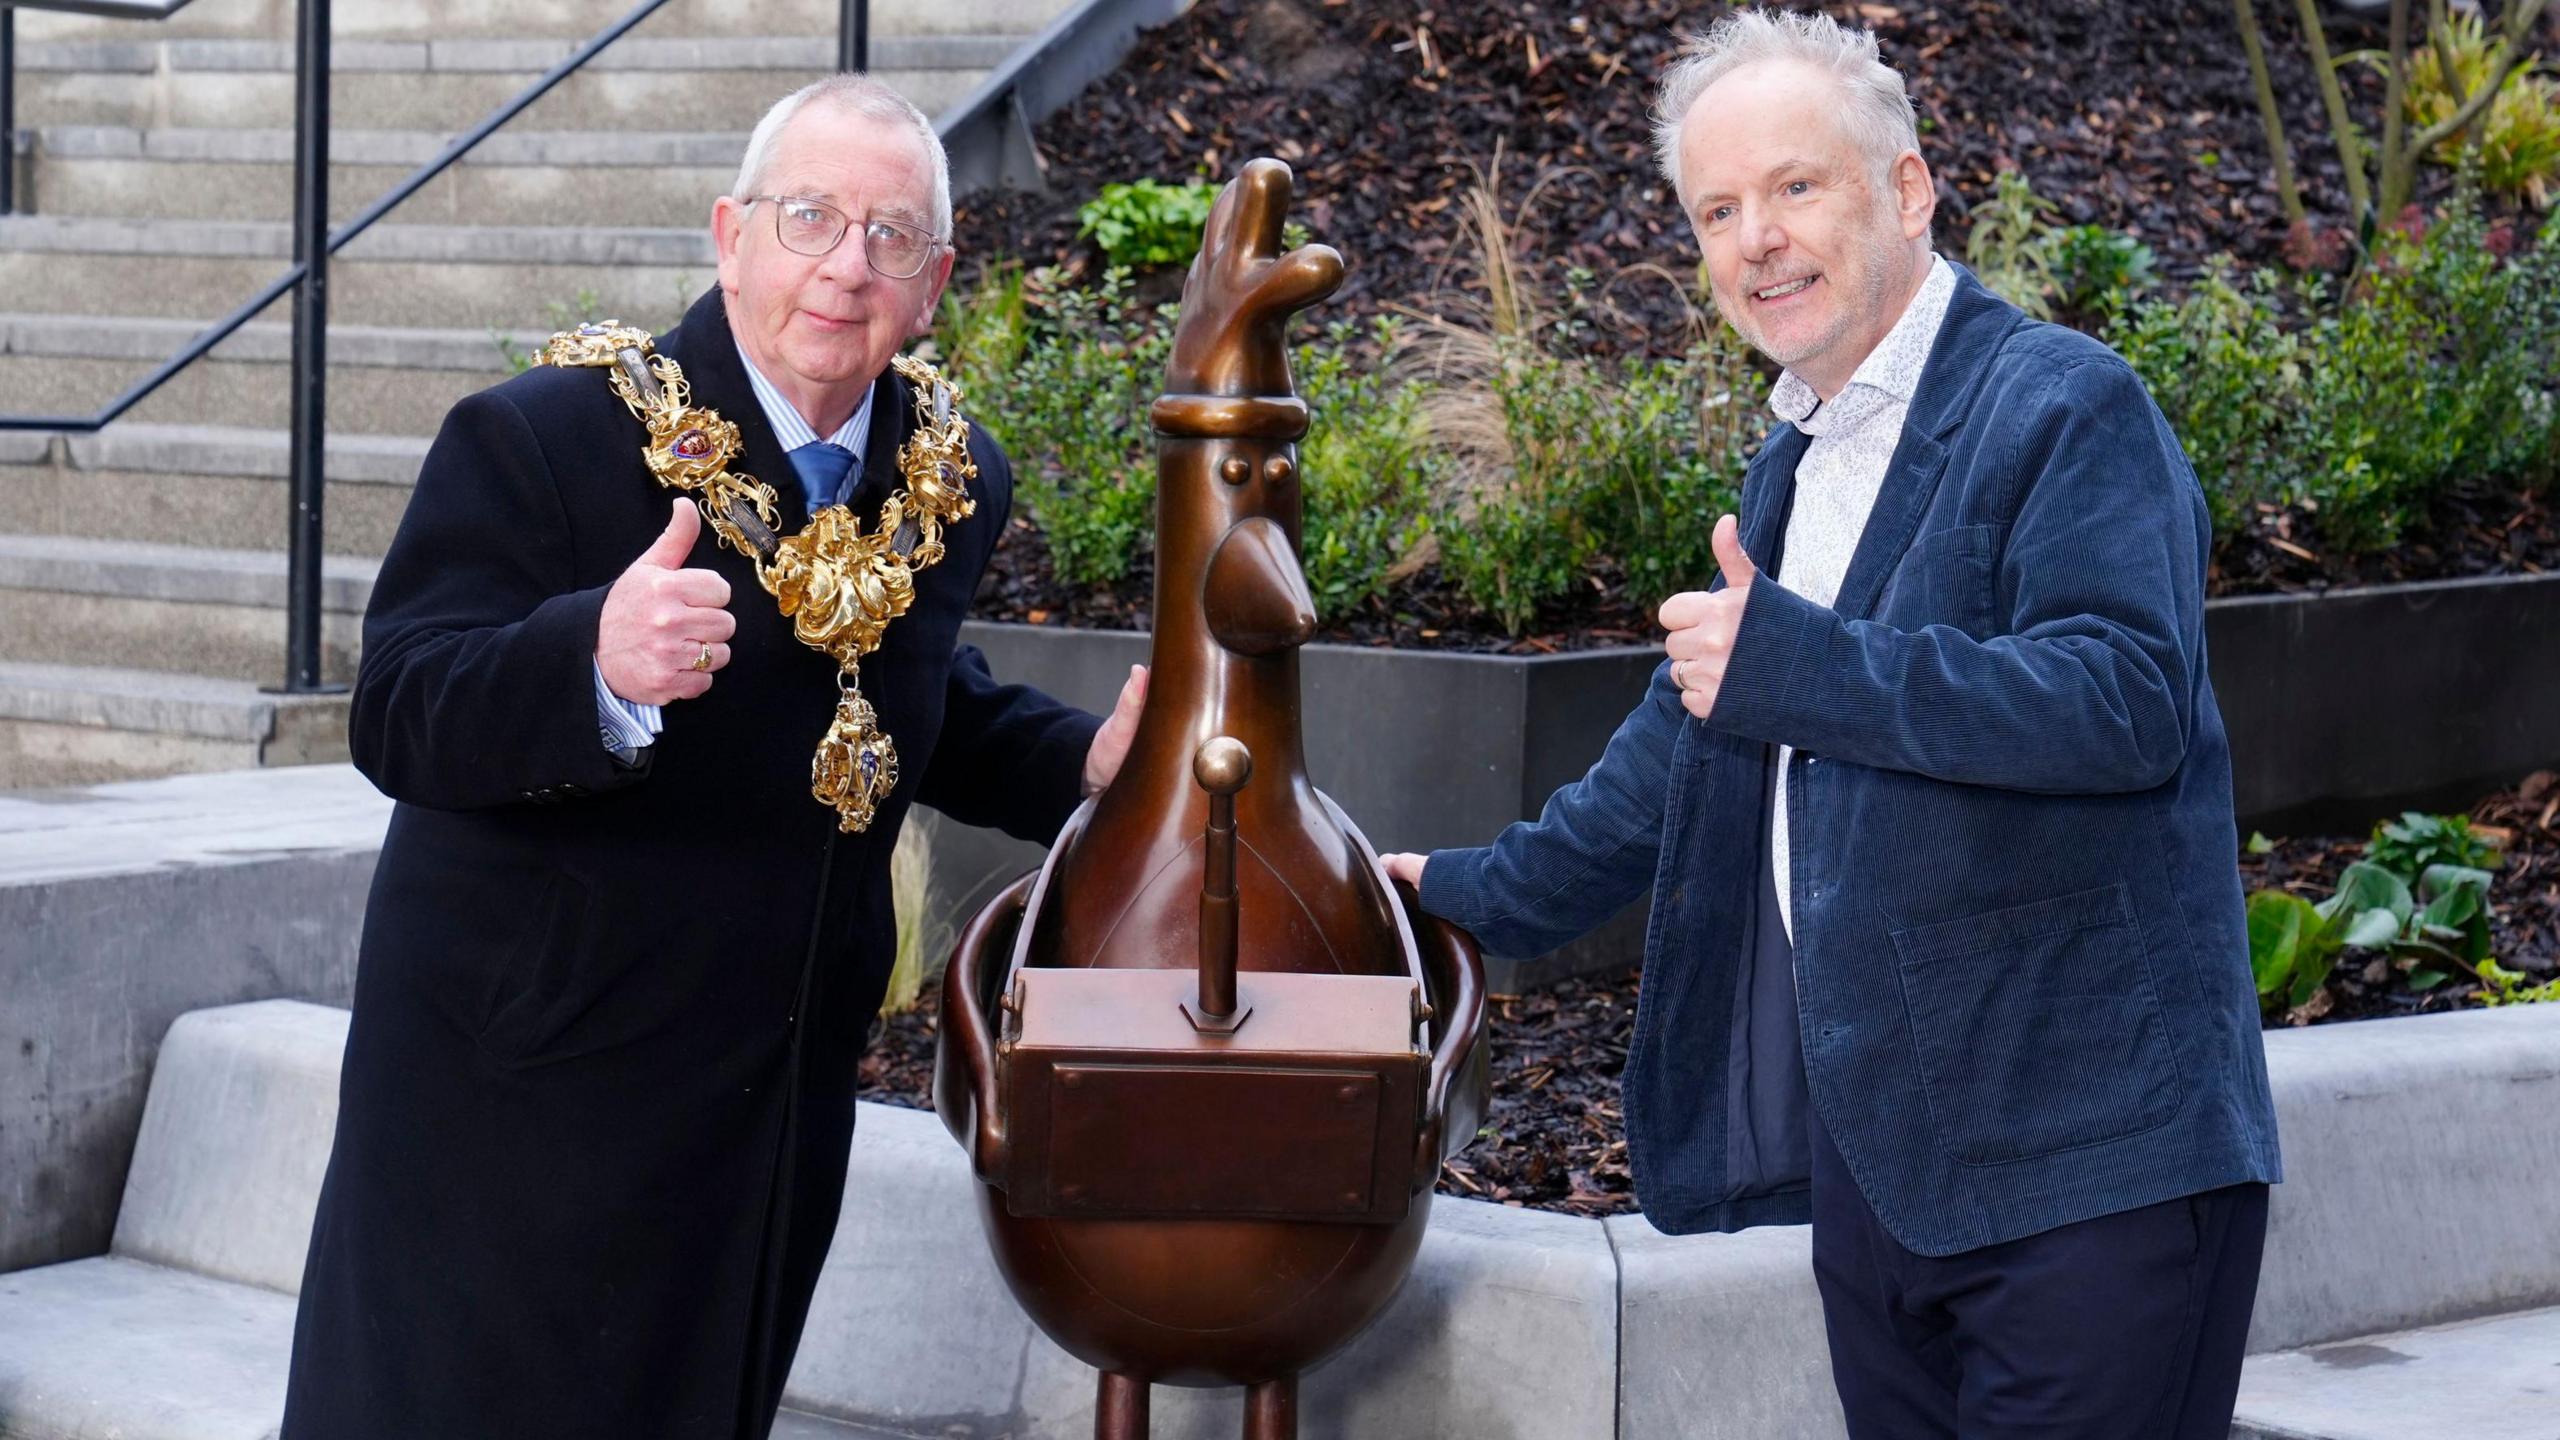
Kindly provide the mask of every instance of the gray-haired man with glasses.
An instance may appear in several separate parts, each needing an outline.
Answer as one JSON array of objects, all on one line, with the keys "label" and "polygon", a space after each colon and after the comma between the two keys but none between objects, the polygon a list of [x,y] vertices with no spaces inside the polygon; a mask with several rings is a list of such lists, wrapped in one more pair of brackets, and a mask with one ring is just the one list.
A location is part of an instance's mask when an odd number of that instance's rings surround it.
[{"label": "gray-haired man with glasses", "polygon": [[[798,640],[745,559],[720,546],[644,466],[648,434],[595,370],[541,367],[457,404],[430,454],[373,592],[349,732],[356,764],[397,801],[366,918],[335,1145],[306,1264],[283,1434],[291,1440],[758,1440],[769,1433],[842,1202],[860,1053],[896,948],[888,860],[911,804],[1043,842],[1119,768],[1143,690],[1136,674],[1108,722],[994,678],[957,632],[1011,505],[1010,467],[983,432],[970,435],[975,513],[945,530],[946,555],[915,573],[912,603],[861,665],[861,691],[898,749],[900,778],[858,835],[810,795],[810,757],[839,703],[836,664]],[[742,440],[729,469],[771,484],[785,534],[839,501],[869,526],[902,482],[894,456],[914,426],[914,393],[888,362],[928,324],[953,264],[944,155],[925,117],[876,81],[840,75],[785,98],[755,130],[736,184],[712,208],[720,280],[657,345]]]}]

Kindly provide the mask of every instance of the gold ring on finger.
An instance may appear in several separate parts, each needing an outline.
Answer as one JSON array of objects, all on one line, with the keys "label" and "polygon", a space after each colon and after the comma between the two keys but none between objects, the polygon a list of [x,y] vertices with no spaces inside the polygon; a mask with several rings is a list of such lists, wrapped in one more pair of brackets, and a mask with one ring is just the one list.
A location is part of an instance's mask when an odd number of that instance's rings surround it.
[{"label": "gold ring on finger", "polygon": [[702,643],[698,654],[689,668],[697,672],[707,672],[711,670],[715,651],[710,643]]}]

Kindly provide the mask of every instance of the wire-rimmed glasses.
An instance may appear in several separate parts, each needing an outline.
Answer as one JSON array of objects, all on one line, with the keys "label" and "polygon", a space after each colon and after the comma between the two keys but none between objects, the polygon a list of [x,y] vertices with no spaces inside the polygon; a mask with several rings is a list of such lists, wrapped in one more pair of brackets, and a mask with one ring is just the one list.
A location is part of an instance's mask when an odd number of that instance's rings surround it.
[{"label": "wire-rimmed glasses", "polygon": [[[772,205],[778,241],[792,252],[815,257],[831,253],[852,226],[849,216],[829,203],[804,197],[756,195],[744,197],[747,203],[767,202]],[[906,279],[921,272],[940,243],[927,229],[895,220],[873,218],[863,225],[863,252],[870,268],[885,279]]]}]

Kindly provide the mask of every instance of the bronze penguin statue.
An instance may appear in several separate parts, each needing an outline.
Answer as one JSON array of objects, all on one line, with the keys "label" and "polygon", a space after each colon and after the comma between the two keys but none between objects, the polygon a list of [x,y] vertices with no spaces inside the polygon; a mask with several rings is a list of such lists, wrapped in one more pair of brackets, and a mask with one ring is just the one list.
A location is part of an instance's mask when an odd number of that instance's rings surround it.
[{"label": "bronze penguin statue", "polygon": [[1150,411],[1160,450],[1156,584],[1149,698],[1116,782],[1071,818],[1039,871],[1014,882],[965,928],[945,977],[936,1107],[974,1160],[981,1214],[1000,1269],[1027,1312],[1062,1347],[1100,1370],[1097,1440],[1143,1440],[1151,1384],[1247,1386],[1245,1440],[1292,1440],[1297,1376],[1371,1321],[1399,1287],[1420,1242],[1440,1161],[1472,1139],[1485,1101],[1482,966],[1469,936],[1421,912],[1348,818],[1308,780],[1300,736],[1298,654],[1317,623],[1299,557],[1301,499],[1295,447],[1311,420],[1291,381],[1284,335],[1289,316],[1333,293],[1343,264],[1330,247],[1280,248],[1293,177],[1282,162],[1256,159],[1219,195],[1183,292],[1165,389]]}]

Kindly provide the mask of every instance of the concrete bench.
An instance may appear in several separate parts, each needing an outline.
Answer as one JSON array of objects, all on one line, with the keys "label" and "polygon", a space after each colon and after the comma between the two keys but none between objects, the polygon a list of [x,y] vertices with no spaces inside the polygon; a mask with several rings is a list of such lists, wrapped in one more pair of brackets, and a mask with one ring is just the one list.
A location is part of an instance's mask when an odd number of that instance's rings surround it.
[{"label": "concrete bench", "polygon": [[[293,1001],[267,1001],[188,1013],[163,1041],[109,1254],[0,1276],[0,1437],[23,1440],[268,1440],[280,1419],[294,1300],[334,1125],[346,1012]],[[1010,1301],[979,1233],[964,1157],[929,1113],[862,1106],[845,1211],[790,1383],[779,1440],[842,1440],[875,1435],[1066,1436],[1091,1433],[1092,1373],[1042,1338]],[[1302,1406],[1307,1434],[1548,1437],[1610,1434],[1616,1397],[1616,1273],[1608,1237],[1597,1223],[1467,1202],[1442,1202],[1412,1280],[1380,1322],[1308,1383]],[[1240,1393],[1164,1390],[1156,1402],[1158,1437],[1233,1436],[1240,1422]]]},{"label": "concrete bench", "polygon": [[[2357,1440],[2435,1435],[2550,1440],[2560,1402],[2560,1258],[2537,1222],[2560,1189],[2560,1006],[2344,1026],[2268,1037],[2292,1183],[2278,1190],[2237,1434],[2274,1440]],[[1675,1239],[1632,1217],[1603,1222],[1441,1199],[1411,1281],[1377,1324],[1305,1381],[1308,1436],[1832,1440],[1841,1435],[1803,1229]],[[0,1436],[68,1440],[265,1440],[277,1422],[299,1267],[332,1130],[344,1012],[279,1000],[190,1013],[165,1040],[109,1254],[0,1276]],[[787,1395],[782,1440],[841,1440],[858,1435],[1076,1437],[1091,1433],[1092,1375],[1033,1329],[1011,1302],[980,1238],[963,1156],[926,1113],[862,1106],[845,1209]],[[1164,1440],[1236,1434],[1237,1393],[1160,1390],[1155,1433]]]}]

